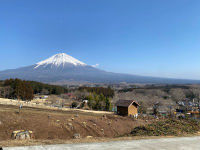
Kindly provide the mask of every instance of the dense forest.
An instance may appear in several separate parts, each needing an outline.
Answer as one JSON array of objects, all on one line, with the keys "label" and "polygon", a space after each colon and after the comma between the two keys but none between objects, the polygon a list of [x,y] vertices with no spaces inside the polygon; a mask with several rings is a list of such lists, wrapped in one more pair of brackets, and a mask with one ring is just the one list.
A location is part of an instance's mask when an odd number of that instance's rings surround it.
[{"label": "dense forest", "polygon": [[32,81],[28,81],[17,79],[7,79],[9,80],[1,81],[0,82],[0,97],[16,99],[29,100],[33,99],[33,95],[36,94],[41,94],[46,95],[53,94],[58,95],[67,92],[67,89],[60,86],[52,85],[50,85],[38,82]]},{"label": "dense forest", "polygon": [[4,80],[6,81],[2,82],[1,89],[0,88],[1,97],[8,98],[17,99],[28,100],[32,100],[34,96],[33,94],[33,90],[30,84],[26,81],[18,79],[10,79],[8,80]]}]

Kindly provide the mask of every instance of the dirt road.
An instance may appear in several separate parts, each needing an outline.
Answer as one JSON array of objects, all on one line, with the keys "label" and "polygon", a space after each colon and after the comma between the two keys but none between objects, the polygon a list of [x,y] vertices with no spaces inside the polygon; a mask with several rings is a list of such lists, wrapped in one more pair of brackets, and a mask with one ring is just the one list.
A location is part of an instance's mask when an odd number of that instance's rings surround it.
[{"label": "dirt road", "polygon": [[41,146],[21,147],[17,147],[3,148],[3,150],[62,150],[89,150],[134,150],[183,150],[198,150],[200,149],[200,145],[199,140],[200,142],[200,136],[195,136],[197,137],[186,137],[168,138],[154,139],[140,140],[120,141],[110,142],[98,143],[94,143],[74,144],[69,144],[55,145]]}]

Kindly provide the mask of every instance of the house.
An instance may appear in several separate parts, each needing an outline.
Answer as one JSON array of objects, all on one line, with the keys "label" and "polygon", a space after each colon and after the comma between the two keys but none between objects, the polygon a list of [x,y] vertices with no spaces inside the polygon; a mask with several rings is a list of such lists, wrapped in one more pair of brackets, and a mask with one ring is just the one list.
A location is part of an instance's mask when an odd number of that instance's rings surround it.
[{"label": "house", "polygon": [[119,115],[126,116],[133,116],[137,117],[138,115],[138,106],[140,106],[138,103],[133,100],[118,100],[116,103],[117,110],[117,114]]}]

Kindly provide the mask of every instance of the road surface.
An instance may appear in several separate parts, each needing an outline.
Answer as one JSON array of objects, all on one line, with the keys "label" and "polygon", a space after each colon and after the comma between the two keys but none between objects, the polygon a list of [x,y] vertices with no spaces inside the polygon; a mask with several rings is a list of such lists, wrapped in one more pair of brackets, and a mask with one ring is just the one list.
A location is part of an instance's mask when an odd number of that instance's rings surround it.
[{"label": "road surface", "polygon": [[19,147],[13,147],[3,148],[3,150],[200,150],[200,136],[195,136],[197,137],[183,137],[171,138],[151,139],[136,140],[122,141],[105,142],[99,143],[90,143],[72,144],[67,144],[53,145],[39,146]]}]

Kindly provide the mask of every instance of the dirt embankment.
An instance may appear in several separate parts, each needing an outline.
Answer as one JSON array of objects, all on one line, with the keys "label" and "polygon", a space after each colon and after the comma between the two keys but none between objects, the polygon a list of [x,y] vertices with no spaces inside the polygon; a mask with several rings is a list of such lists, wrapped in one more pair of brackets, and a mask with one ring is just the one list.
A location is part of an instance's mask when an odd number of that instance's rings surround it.
[{"label": "dirt embankment", "polygon": [[64,140],[71,139],[75,133],[79,133],[83,139],[88,136],[97,137],[117,137],[131,132],[134,127],[146,124],[146,122],[142,120],[135,120],[131,118],[112,115],[106,115],[90,113],[78,112],[72,112],[56,111],[48,110],[33,108],[23,108],[19,114],[18,110],[19,112],[18,107],[14,106],[8,106],[0,105],[0,141],[11,140],[12,131],[19,130],[29,130],[33,131],[36,140],[48,140],[57,139]]}]

